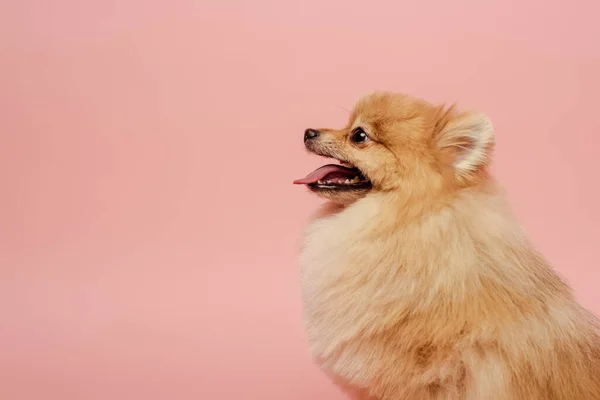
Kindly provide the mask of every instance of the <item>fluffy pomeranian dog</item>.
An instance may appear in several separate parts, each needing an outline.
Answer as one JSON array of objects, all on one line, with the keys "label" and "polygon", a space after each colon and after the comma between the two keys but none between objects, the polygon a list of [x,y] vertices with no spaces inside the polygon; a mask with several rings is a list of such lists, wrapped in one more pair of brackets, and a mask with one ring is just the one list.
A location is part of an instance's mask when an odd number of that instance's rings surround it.
[{"label": "fluffy pomeranian dog", "polygon": [[342,129],[306,129],[303,140],[308,151],[341,162],[322,167],[294,183],[308,186],[309,190],[329,200],[307,229],[301,254],[302,285],[310,347],[316,361],[352,399],[403,400],[440,399],[490,400],[577,400],[600,399],[600,339],[597,319],[576,302],[571,290],[527,239],[488,170],[495,139],[492,125],[485,115],[432,104],[406,95],[391,93],[375,93],[362,98],[353,109],[348,124]]}]

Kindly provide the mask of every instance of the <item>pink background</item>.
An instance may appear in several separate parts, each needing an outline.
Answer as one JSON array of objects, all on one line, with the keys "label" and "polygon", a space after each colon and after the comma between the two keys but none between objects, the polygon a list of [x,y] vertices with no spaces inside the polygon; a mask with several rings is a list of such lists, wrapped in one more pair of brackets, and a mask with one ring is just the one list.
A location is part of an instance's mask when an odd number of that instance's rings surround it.
[{"label": "pink background", "polygon": [[600,216],[599,161],[600,26],[598,1],[482,0],[364,2],[360,1],[188,0],[2,0],[0,7],[0,399],[197,399],[318,400],[343,398],[310,362],[304,341],[295,254],[299,231],[318,201],[290,183],[322,162],[303,153],[302,132],[308,126],[340,126],[358,95],[376,88],[405,91],[436,101],[451,101],[487,112],[496,126],[499,142],[495,166],[528,230],[542,251],[571,282],[583,304],[600,313],[598,253]]}]

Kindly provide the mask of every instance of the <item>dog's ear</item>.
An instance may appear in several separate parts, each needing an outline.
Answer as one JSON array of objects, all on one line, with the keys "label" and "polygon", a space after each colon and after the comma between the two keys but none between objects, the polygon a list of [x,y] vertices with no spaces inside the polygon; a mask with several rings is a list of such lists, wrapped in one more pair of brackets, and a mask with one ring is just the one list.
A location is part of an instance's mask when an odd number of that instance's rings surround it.
[{"label": "dog's ear", "polygon": [[491,160],[491,155],[495,142],[494,130],[491,122],[485,114],[471,112],[456,113],[454,106],[440,114],[436,130],[435,139],[436,145],[451,165],[455,171],[456,177],[459,181],[464,182],[476,175],[488,165]]}]

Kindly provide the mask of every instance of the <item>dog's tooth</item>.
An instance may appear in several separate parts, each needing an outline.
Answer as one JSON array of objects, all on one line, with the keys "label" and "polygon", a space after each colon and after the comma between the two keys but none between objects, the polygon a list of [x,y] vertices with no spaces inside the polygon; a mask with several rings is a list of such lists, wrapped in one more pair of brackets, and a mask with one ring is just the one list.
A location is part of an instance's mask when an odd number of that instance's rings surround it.
[{"label": "dog's tooth", "polygon": [[317,183],[318,184],[323,184],[323,181],[322,180],[318,180]]},{"label": "dog's tooth", "polygon": [[355,176],[353,180],[351,181],[354,183],[358,183],[360,182],[360,178],[359,176]]},{"label": "dog's tooth", "polygon": [[344,183],[348,184],[352,182],[348,179],[346,179]]}]

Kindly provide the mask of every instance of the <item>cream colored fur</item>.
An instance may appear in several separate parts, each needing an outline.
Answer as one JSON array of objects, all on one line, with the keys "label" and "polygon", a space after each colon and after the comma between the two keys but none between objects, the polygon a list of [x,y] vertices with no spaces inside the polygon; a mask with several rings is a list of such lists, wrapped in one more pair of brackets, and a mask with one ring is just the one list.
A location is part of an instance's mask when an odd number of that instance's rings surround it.
[{"label": "cream colored fur", "polygon": [[[393,125],[395,130],[411,136],[410,129],[432,130],[417,139],[441,151],[431,156],[431,172],[417,172],[414,164],[394,190],[374,178],[374,189],[353,201],[333,201],[325,206],[306,230],[301,257],[302,284],[309,344],[313,355],[327,374],[354,399],[391,400],[449,399],[482,400],[600,400],[600,343],[596,319],[576,303],[569,288],[536,251],[527,239],[494,181],[485,173],[477,175],[474,170],[483,171],[489,157],[489,144],[494,142],[491,127],[486,118],[459,120],[460,114],[450,117],[441,125],[434,124],[446,115],[431,111],[425,103],[418,103],[426,116],[418,125]],[[443,137],[454,124],[454,138],[482,133],[458,162],[444,158],[442,149],[452,144],[452,135]],[[383,107],[377,98],[363,103],[360,115]],[[441,166],[444,162],[455,168],[456,175],[448,177]],[[409,150],[421,159],[428,154],[426,150]],[[463,171],[473,172],[479,177],[468,181]],[[379,142],[394,147],[389,140],[379,136]],[[362,155],[353,155],[351,161],[360,163]],[[376,118],[396,111],[389,108]],[[372,159],[376,150],[363,156]],[[403,104],[413,101],[402,97]],[[383,154],[375,159],[388,160]]]}]

